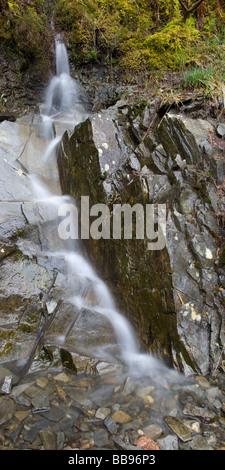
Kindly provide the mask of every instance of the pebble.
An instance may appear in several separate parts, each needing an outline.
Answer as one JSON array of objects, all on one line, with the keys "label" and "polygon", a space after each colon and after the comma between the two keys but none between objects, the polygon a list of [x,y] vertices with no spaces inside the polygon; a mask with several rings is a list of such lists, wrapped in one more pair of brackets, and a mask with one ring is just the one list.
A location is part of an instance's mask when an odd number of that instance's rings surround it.
[{"label": "pebble", "polygon": [[155,387],[153,386],[150,386],[146,387],[142,389],[141,388],[137,389],[136,394],[139,397],[145,399],[146,396],[150,396],[150,395],[155,389]]},{"label": "pebble", "polygon": [[57,381],[64,383],[68,383],[69,382],[69,378],[65,373],[61,373],[54,377],[54,380]]},{"label": "pebble", "polygon": [[214,450],[212,446],[210,446],[206,439],[202,436],[200,435],[196,435],[195,437],[194,435],[192,442],[191,440],[190,446],[191,450]]},{"label": "pebble", "polygon": [[106,408],[99,408],[96,412],[95,417],[99,419],[104,420],[110,413],[110,409]]},{"label": "pebble", "polygon": [[[94,449],[149,450],[207,450],[223,448],[225,419],[221,406],[218,410],[215,405],[218,398],[225,403],[225,393],[214,382],[213,386],[201,379],[195,384],[175,384],[162,387],[155,384],[146,386],[146,379],[143,386],[132,378],[125,381],[118,376],[87,377],[83,374],[74,375],[71,371],[57,371],[43,377],[40,373],[25,382],[15,386],[9,395],[0,396],[0,421],[1,425],[0,448],[17,449],[25,449],[29,448],[49,450],[79,449],[90,450]],[[154,398],[151,402],[151,423],[146,403],[149,397]],[[214,424],[214,417],[218,418]],[[182,411],[185,417],[181,418]],[[173,404],[173,412],[170,411]]]},{"label": "pebble", "polygon": [[47,378],[43,377],[42,378],[38,378],[36,381],[36,383],[40,388],[45,389],[47,385],[49,382]]},{"label": "pebble", "polygon": [[148,436],[143,436],[134,442],[134,446],[135,445],[140,448],[144,450],[160,450],[160,449],[159,445],[155,442]]},{"label": "pebble", "polygon": [[14,415],[16,419],[20,422],[27,418],[29,415],[30,414],[29,411],[28,411],[18,410],[20,411],[16,411]]},{"label": "pebble", "polygon": [[93,448],[95,444],[93,439],[91,438],[87,439],[83,439],[81,442],[81,444],[80,448],[83,449],[88,449]]},{"label": "pebble", "polygon": [[183,414],[186,415],[194,416],[199,417],[208,422],[209,421],[210,421],[215,417],[215,413],[208,410],[204,408],[201,408],[197,406],[190,403],[188,403],[183,410]]},{"label": "pebble", "polygon": [[65,391],[64,391],[62,387],[61,387],[57,384],[55,384],[57,393],[60,399],[65,403],[67,402],[67,397],[66,399],[67,395]]},{"label": "pebble", "polygon": [[34,398],[38,396],[42,393],[40,390],[41,389],[34,384],[32,384],[27,388],[26,388],[25,392],[26,396],[30,398],[30,399]]},{"label": "pebble", "polygon": [[57,450],[62,450],[64,445],[65,440],[65,436],[64,432],[58,432],[56,435],[56,446]]},{"label": "pebble", "polygon": [[39,433],[40,436],[45,450],[57,450],[56,439],[56,435],[49,429],[45,429],[47,430],[41,430]]},{"label": "pebble", "polygon": [[114,434],[117,432],[117,427],[116,423],[112,418],[108,417],[104,420],[104,423],[109,433]]},{"label": "pebble", "polygon": [[200,433],[201,427],[200,428],[200,424],[199,422],[195,420],[190,420],[186,419],[183,421],[186,426],[194,433]]},{"label": "pebble", "polygon": [[10,398],[7,396],[2,396],[4,397],[0,397],[0,425],[1,425],[8,421],[13,417],[14,411],[14,401]]},{"label": "pebble", "polygon": [[113,439],[116,445],[117,450],[118,448],[124,450],[133,450],[137,451],[137,446],[130,444],[126,443],[120,436],[114,436],[114,438]]},{"label": "pebble", "polygon": [[144,401],[147,406],[149,405],[153,405],[154,403],[154,398],[152,396],[148,395],[147,394],[144,398]]},{"label": "pebble", "polygon": [[108,445],[109,441],[108,432],[104,430],[98,431],[100,432],[95,433],[93,437],[94,443],[97,447],[103,447]]},{"label": "pebble", "polygon": [[163,432],[161,427],[153,424],[148,426],[143,429],[144,434],[150,437],[150,438],[154,440],[159,438],[162,434],[162,432]]},{"label": "pebble", "polygon": [[225,426],[225,417],[220,417],[220,420],[219,420],[222,425]]},{"label": "pebble", "polygon": [[164,418],[164,419],[167,424],[173,431],[183,442],[187,442],[191,440],[192,440],[192,436],[190,430],[179,418],[175,417],[168,416]]},{"label": "pebble", "polygon": [[217,387],[212,387],[214,388],[209,388],[206,392],[206,397],[209,402],[212,403],[214,402],[216,398],[219,398],[220,392],[219,393],[219,388]]},{"label": "pebble", "polygon": [[5,394],[9,394],[11,390],[12,386],[12,382],[13,378],[12,376],[5,376],[3,384],[1,388],[1,392]]},{"label": "pebble", "polygon": [[224,137],[225,135],[225,124],[220,123],[217,127],[217,133],[220,137]]},{"label": "pebble", "polygon": [[179,448],[179,446],[178,437],[173,435],[167,435],[166,437],[158,439],[157,441],[159,445],[161,450],[178,450]]},{"label": "pebble", "polygon": [[41,412],[45,412],[49,410],[50,410],[50,405],[49,398],[45,395],[41,395],[32,399],[31,402],[34,408],[33,411],[33,413]]},{"label": "pebble", "polygon": [[127,413],[121,410],[118,410],[120,411],[116,411],[112,416],[112,419],[116,422],[122,424],[130,422],[132,419],[132,417]]},{"label": "pebble", "polygon": [[77,380],[75,381],[74,384],[76,387],[81,388],[87,388],[91,387],[94,383],[94,380],[91,378],[88,377],[83,379]]},{"label": "pebble", "polygon": [[210,384],[208,380],[203,376],[197,376],[195,377],[199,384],[201,386],[205,388],[211,387],[210,386]]}]

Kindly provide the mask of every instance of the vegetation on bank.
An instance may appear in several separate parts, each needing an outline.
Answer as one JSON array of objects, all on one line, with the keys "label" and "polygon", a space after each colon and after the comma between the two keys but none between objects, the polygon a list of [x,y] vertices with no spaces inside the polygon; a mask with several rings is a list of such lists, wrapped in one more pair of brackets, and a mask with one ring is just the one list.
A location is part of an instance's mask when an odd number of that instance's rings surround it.
[{"label": "vegetation on bank", "polygon": [[205,67],[212,65],[218,68],[218,74],[225,76],[225,69],[222,61],[225,50],[225,6],[223,0],[174,0],[170,2],[166,0],[58,0],[55,10],[55,21],[58,27],[66,32],[72,49],[74,58],[78,63],[103,61],[112,63],[117,62],[126,70],[131,70],[135,73],[143,69],[149,70],[160,69],[180,70],[186,67]]},{"label": "vegetation on bank", "polygon": [[41,0],[0,0],[0,41],[7,47],[14,49],[21,55],[31,61],[35,59],[42,60],[48,57],[52,38],[50,23],[50,14],[54,14],[54,20],[56,29],[64,33],[69,43],[73,59],[77,66],[96,63],[110,65],[118,64],[130,80],[140,74],[153,74],[168,70],[177,72],[182,71],[184,76],[183,86],[187,88],[199,87],[205,89],[206,93],[210,93],[221,86],[225,79],[225,64],[224,60],[225,46],[225,7],[224,0],[148,0],[56,0],[52,2]]},{"label": "vegetation on bank", "polygon": [[48,55],[51,41],[49,31],[48,19],[49,9],[48,3],[43,0],[0,0],[0,43],[6,48],[15,52],[31,61],[36,60],[44,60]]}]

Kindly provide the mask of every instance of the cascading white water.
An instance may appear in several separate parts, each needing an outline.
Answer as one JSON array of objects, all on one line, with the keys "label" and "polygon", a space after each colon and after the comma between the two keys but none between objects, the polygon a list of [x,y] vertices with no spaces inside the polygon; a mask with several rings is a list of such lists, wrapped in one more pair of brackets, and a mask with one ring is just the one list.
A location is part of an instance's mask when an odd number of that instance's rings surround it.
[{"label": "cascading white water", "polygon": [[[65,259],[73,273],[81,275],[90,281],[93,285],[96,296],[96,304],[92,307],[95,312],[106,317],[113,326],[119,344],[121,348],[121,354],[126,363],[130,353],[131,354],[138,354],[138,350],[135,335],[131,326],[127,319],[120,314],[116,309],[111,295],[106,285],[97,275],[92,267],[83,257],[80,253],[70,253],[65,254]],[[73,297],[70,301],[75,305],[79,305],[80,308],[86,308],[89,306],[79,297]]]},{"label": "cascading white water", "polygon": [[70,75],[69,62],[67,53],[65,45],[58,39],[57,41],[56,39],[56,75],[59,76],[63,73]]},{"label": "cascading white water", "polygon": [[[130,370],[140,371],[140,374],[151,375],[155,373],[159,369],[164,372],[171,373],[159,361],[146,354],[140,354],[138,350],[136,337],[132,327],[128,321],[116,308],[110,292],[105,283],[98,277],[90,263],[87,262],[79,251],[73,251],[72,253],[66,245],[64,251],[54,248],[54,251],[46,253],[48,256],[59,257],[63,258],[68,267],[68,272],[80,276],[87,283],[93,287],[96,297],[96,303],[90,307],[86,303],[85,298],[75,295],[65,300],[68,301],[79,309],[88,309],[107,319],[113,327],[120,348],[122,361],[126,363]],[[47,91],[45,113],[43,117],[43,124],[48,125],[48,136],[49,134],[49,126],[54,123],[54,118],[53,114],[58,111],[62,112],[64,122],[68,122],[68,115],[66,108],[74,104],[78,98],[78,84],[70,77],[69,70],[69,65],[67,53],[65,46],[57,39],[56,44],[56,71],[57,75],[52,79]],[[65,203],[65,196],[60,196],[54,195],[35,175],[31,177],[35,201],[45,202],[58,208],[60,205]],[[43,159],[43,175],[45,172],[45,166],[56,165],[56,160],[52,158],[60,141],[60,137],[55,138],[52,134],[52,138],[46,149]],[[61,336],[59,341],[63,344],[66,339],[66,336]],[[75,248],[79,250],[79,244],[77,243]]]},{"label": "cascading white water", "polygon": [[47,89],[46,96],[46,104],[45,115],[53,115],[59,112],[65,111],[66,109],[70,107],[78,101],[79,92],[79,88],[78,84],[70,75],[69,64],[68,57],[65,45],[61,41],[58,36],[56,39],[56,76],[53,77]]},{"label": "cascading white water", "polygon": [[43,156],[43,162],[45,163],[49,161],[50,160],[54,159],[56,155],[58,146],[60,141],[61,141],[61,136],[57,136],[59,137],[54,137],[52,141],[50,143],[46,149],[46,150]]},{"label": "cascading white water", "polygon": [[[138,354],[138,348],[134,332],[128,320],[117,311],[110,293],[105,283],[98,277],[93,268],[84,258],[80,252],[74,252],[68,251],[65,245],[65,251],[53,252],[47,255],[63,258],[67,264],[69,273],[77,274],[93,286],[96,298],[96,304],[92,306],[93,311],[99,315],[105,317],[113,327],[119,345],[121,350],[121,357],[127,364],[131,354]],[[43,116],[43,124],[47,129],[48,135],[51,134],[50,125],[53,129],[54,118],[53,114],[56,110],[63,111],[63,118],[65,123],[68,118],[67,108],[74,104],[78,97],[78,87],[75,81],[70,77],[68,57],[65,45],[57,37],[56,42],[56,76],[53,77],[47,90],[45,112]],[[56,196],[47,188],[45,183],[41,181],[39,177],[32,175],[31,178],[34,197],[35,201],[52,205],[56,208],[59,208],[61,204],[65,203],[65,196]],[[61,137],[54,137],[54,132],[42,159],[44,166],[54,164],[54,157]],[[69,300],[71,303],[80,309],[88,307],[82,297],[72,296]],[[62,336],[61,341],[64,341]]]}]

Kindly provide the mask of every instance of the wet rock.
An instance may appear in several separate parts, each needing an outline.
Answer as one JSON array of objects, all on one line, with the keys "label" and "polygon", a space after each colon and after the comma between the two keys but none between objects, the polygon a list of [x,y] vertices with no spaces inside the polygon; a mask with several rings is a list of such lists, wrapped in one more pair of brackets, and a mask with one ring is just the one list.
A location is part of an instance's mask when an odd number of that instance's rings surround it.
[{"label": "wet rock", "polygon": [[209,422],[215,417],[215,413],[204,408],[201,408],[193,404],[189,403],[188,403],[183,410],[183,414],[186,415],[195,416],[203,419],[203,421]]},{"label": "wet rock", "polygon": [[7,396],[0,396],[0,425],[4,424],[5,423],[11,419],[14,413],[14,401],[10,398]]},{"label": "wet rock", "polygon": [[155,425],[153,424],[143,428],[143,431],[145,435],[149,436],[152,440],[156,440],[161,436],[163,431],[161,427],[159,425]]},{"label": "wet rock", "polygon": [[[111,184],[107,185],[104,184],[104,174],[112,175],[126,159],[127,152],[123,136],[119,129],[115,127],[111,114],[106,111],[96,114],[89,118],[81,124],[76,127],[76,135],[71,136],[64,134],[64,138],[61,149],[64,157],[68,159],[68,171],[70,166],[75,164],[77,171],[74,173],[75,179],[69,178],[70,172],[68,172],[64,165],[61,165],[62,160],[62,152],[59,158],[60,173],[63,190],[69,182],[70,185],[70,194],[78,199],[78,194],[75,194],[75,180],[77,180],[77,186],[80,180],[84,182],[83,193],[90,195],[90,203],[101,201],[105,194],[110,194],[109,188],[111,188]],[[73,155],[73,161],[70,160],[70,150],[71,146],[77,155]],[[91,187],[95,187],[94,199],[93,199]],[[85,167],[77,162],[82,160],[85,161]],[[77,145],[74,144],[76,140]],[[68,187],[66,191],[68,194]]]},{"label": "wet rock", "polygon": [[18,377],[16,375],[12,374],[10,370],[5,367],[1,366],[0,367],[0,386],[3,386],[5,379],[5,377],[12,377],[12,382],[10,383],[16,383],[18,381]]},{"label": "wet rock", "polygon": [[143,450],[160,450],[160,446],[149,437],[147,436],[143,436],[134,442],[134,443],[137,447],[142,449]]},{"label": "wet rock", "polygon": [[220,123],[217,127],[216,132],[217,130],[217,134],[221,137],[224,137],[225,135],[225,124]]},{"label": "wet rock", "polygon": [[27,132],[20,132],[21,129],[18,123],[8,122],[10,121],[3,121],[0,126],[1,132],[1,136],[0,140],[1,144],[0,156],[8,160],[9,159],[15,161],[21,154],[26,144],[29,132],[29,130],[27,127]]},{"label": "wet rock", "polygon": [[44,408],[42,412],[40,409],[40,413],[44,413],[44,416],[49,420],[56,423],[60,421],[65,415],[65,411],[63,407],[58,405],[59,404],[55,405],[51,404],[51,405],[50,409]]},{"label": "wet rock", "polygon": [[196,420],[191,420],[185,419],[183,422],[185,426],[186,426],[190,429],[192,433],[200,433],[201,429],[200,423]]},{"label": "wet rock", "polygon": [[[201,119],[193,120],[181,115],[168,114],[163,120],[157,131],[143,137],[142,121],[148,122],[149,106],[130,108],[123,103],[121,108],[119,104],[104,112],[96,113],[77,127],[74,132],[65,134],[62,140],[59,156],[59,171],[63,192],[72,194],[78,202],[83,194],[90,194],[90,203],[109,203],[117,198],[121,203],[139,203],[145,206],[146,202],[169,203],[171,210],[168,214],[167,225],[167,240],[166,249],[147,253],[142,242],[133,244],[129,239],[122,242],[98,240],[96,244],[94,240],[85,241],[85,248],[89,257],[112,287],[122,311],[129,312],[129,317],[133,323],[145,347],[154,350],[158,341],[165,352],[166,359],[175,362],[187,375],[197,371],[206,374],[209,370],[211,361],[215,361],[209,325],[211,313],[206,306],[213,304],[218,286],[217,275],[214,271],[214,262],[218,247],[211,236],[212,231],[218,234],[216,217],[206,204],[207,194],[206,185],[197,185],[189,164],[201,162],[204,154],[213,159],[215,149],[211,148],[210,136],[214,129],[210,123]],[[190,316],[181,311],[181,306],[188,303],[193,304],[197,319],[192,320],[192,335],[188,331]],[[126,121],[120,118],[125,116],[125,108],[134,138],[128,139]],[[220,311],[218,321],[214,321],[214,335],[219,334]],[[159,267],[154,273],[145,267],[152,265]],[[132,294],[135,285],[135,310],[131,300]],[[195,212],[196,224],[192,224]],[[214,284],[215,290],[207,288]],[[160,310],[160,321],[156,320]],[[214,207],[216,197],[212,197]],[[213,194],[212,185],[209,193]],[[175,315],[167,315],[168,311]]]},{"label": "wet rock", "polygon": [[195,120],[179,115],[175,115],[169,112],[163,120],[158,130],[158,135],[166,152],[170,155],[179,154],[190,164],[196,163],[200,162],[204,151],[209,148],[211,149],[209,142],[210,134],[214,129],[212,125],[206,121],[199,119]]},{"label": "wet rock", "polygon": [[3,113],[2,111],[0,114],[0,122],[7,121],[15,122],[16,120],[16,118],[14,114],[12,114],[5,112]]},{"label": "wet rock", "polygon": [[95,417],[101,420],[105,420],[105,419],[110,413],[110,409],[108,408],[100,408],[96,411],[95,416]]},{"label": "wet rock", "polygon": [[132,417],[127,413],[121,410],[118,410],[111,416],[113,420],[117,423],[122,424],[130,422],[132,419]]},{"label": "wet rock", "polygon": [[57,450],[57,445],[55,432],[54,434],[50,429],[40,430],[39,434],[43,443],[44,449],[47,450]]},{"label": "wet rock", "polygon": [[70,380],[68,376],[63,372],[61,373],[56,376],[54,376],[54,380],[58,382],[61,382],[65,384],[69,382]]},{"label": "wet rock", "polygon": [[37,378],[36,383],[41,389],[45,389],[49,382],[47,378],[45,377],[39,377],[41,378]]},{"label": "wet rock", "polygon": [[116,446],[116,448],[124,450],[137,450],[137,446],[124,442],[124,440],[119,436],[114,436],[113,439]]},{"label": "wet rock", "polygon": [[24,421],[29,415],[31,413],[27,410],[19,410],[15,412],[14,415],[16,419],[20,422]]},{"label": "wet rock", "polygon": [[79,379],[79,378],[75,381],[73,385],[78,388],[90,389],[88,388],[90,387],[94,384],[94,380],[90,377],[85,377],[87,378],[83,378]]},{"label": "wet rock", "polygon": [[11,390],[13,378],[10,374],[10,376],[5,376],[1,389],[1,392],[5,394],[9,394]]},{"label": "wet rock", "polygon": [[62,450],[64,445],[65,439],[65,434],[62,432],[57,432],[56,435],[56,446],[57,450]]},{"label": "wet rock", "polygon": [[190,444],[191,451],[192,450],[214,450],[214,449],[207,441],[207,439],[202,436],[198,435],[194,436],[192,441]]},{"label": "wet rock", "polygon": [[32,399],[31,402],[34,408],[33,409],[33,413],[40,413],[47,412],[50,408],[49,398],[45,395],[39,395],[41,396],[37,396]]},{"label": "wet rock", "polygon": [[214,387],[212,388],[208,388],[206,392],[206,397],[209,402],[210,403],[214,403],[217,398],[218,400],[221,396],[220,391],[218,387]]},{"label": "wet rock", "polygon": [[94,442],[96,446],[97,447],[99,448],[107,446],[109,442],[108,433],[107,431],[103,430],[100,431],[95,433],[93,437]]},{"label": "wet rock", "polygon": [[[76,345],[79,350],[86,352],[91,349],[93,354],[94,352],[93,345],[96,345],[97,348],[103,346],[103,347],[109,344],[112,344],[112,339],[115,335],[112,326],[109,322],[104,316],[99,314],[94,311],[87,309],[82,309],[77,320],[74,325],[69,334],[66,341],[66,344],[72,344]],[[99,373],[99,367],[100,366],[96,365],[96,372]],[[116,338],[115,343],[116,345]]]},{"label": "wet rock", "polygon": [[180,309],[178,316],[178,331],[180,336],[183,340],[190,355],[194,358],[196,362],[201,368],[202,372],[208,373],[209,363],[209,333],[208,324],[206,320],[200,315],[199,309],[195,308],[195,304],[191,302],[183,305]]},{"label": "wet rock", "polygon": [[29,421],[25,424],[24,429],[23,437],[25,441],[29,442],[29,443],[33,444],[35,440],[39,437],[39,432],[50,426],[51,426],[52,423],[49,420],[45,419],[44,419],[39,420],[39,421],[31,423]]},{"label": "wet rock", "polygon": [[163,438],[158,439],[157,441],[159,445],[161,450],[179,450],[179,448],[178,437],[176,436],[169,435]]},{"label": "wet rock", "polygon": [[82,439],[80,444],[80,448],[81,450],[84,449],[84,450],[91,449],[94,447],[95,443],[93,439],[94,438],[89,438],[85,439]]},{"label": "wet rock", "polygon": [[192,436],[190,431],[188,427],[178,418],[174,417],[168,416],[164,418],[164,419],[167,424],[179,438],[180,439],[184,442],[188,442],[188,441],[192,440]]},{"label": "wet rock", "polygon": [[108,417],[104,420],[104,423],[107,429],[110,434],[116,434],[117,430],[117,426],[115,421],[112,418]]},{"label": "wet rock", "polygon": [[63,366],[68,369],[73,370],[71,371],[77,372],[77,369],[74,363],[72,356],[69,351],[66,350],[62,348],[60,348],[60,354]]},{"label": "wet rock", "polygon": [[31,200],[32,194],[28,184],[27,178],[23,171],[19,167],[15,168],[5,159],[0,158],[0,167],[2,176],[1,195],[1,201],[4,202],[29,201]]},{"label": "wet rock", "polygon": [[51,284],[52,278],[51,272],[48,272],[47,269],[35,263],[25,259],[17,259],[17,257],[12,257],[11,259],[7,259],[2,262],[1,275],[1,293],[7,292],[9,296],[9,294],[18,295],[22,295],[30,297],[40,294],[40,290],[44,290]]},{"label": "wet rock", "polygon": [[154,403],[154,398],[152,396],[148,395],[147,394],[144,398],[145,405],[148,406],[153,405]]},{"label": "wet rock", "polygon": [[1,224],[0,235],[4,237],[11,237],[19,233],[25,229],[26,225],[26,221],[21,209],[21,203],[17,202],[0,202],[0,208],[1,212],[0,221]]}]

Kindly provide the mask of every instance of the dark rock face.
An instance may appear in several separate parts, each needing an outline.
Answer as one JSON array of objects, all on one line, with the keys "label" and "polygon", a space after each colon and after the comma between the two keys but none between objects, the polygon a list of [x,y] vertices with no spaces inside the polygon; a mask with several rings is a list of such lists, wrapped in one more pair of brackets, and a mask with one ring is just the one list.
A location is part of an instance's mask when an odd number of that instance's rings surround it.
[{"label": "dark rock face", "polygon": [[[36,109],[38,101],[39,103],[43,96],[43,92],[48,82],[48,79],[51,74],[51,57],[43,64],[35,60],[31,61],[24,58],[15,52],[11,51],[10,53],[0,44],[0,54],[1,58],[0,69],[0,77],[1,99],[0,106],[2,110],[11,113],[12,111],[18,113],[18,114],[25,109],[33,108]],[[3,119],[0,115],[0,123]],[[9,118],[10,121],[15,119]]]},{"label": "dark rock face", "polygon": [[223,298],[220,287],[224,279],[223,270],[218,258],[221,249],[222,229],[218,223],[218,208],[224,210],[223,199],[216,189],[223,179],[224,166],[220,150],[213,142],[215,131],[213,124],[201,119],[192,119],[182,115],[167,114],[156,129],[150,128],[151,102],[130,106],[124,101],[119,101],[116,105],[104,111],[94,114],[75,128],[73,132],[64,134],[58,159],[61,184],[64,193],[72,195],[79,204],[80,196],[89,196],[91,205],[104,202],[110,209],[112,226],[113,204],[141,204],[145,209],[147,204],[167,204],[166,246],[160,250],[148,250],[146,233],[143,240],[135,240],[135,229],[133,225],[133,238],[129,240],[113,240],[111,227],[111,239],[84,240],[84,247],[92,262],[110,286],[121,310],[127,315],[137,330],[142,346],[187,373],[195,371],[206,373],[214,366],[219,356],[218,344],[223,344],[224,333],[223,310]]}]

